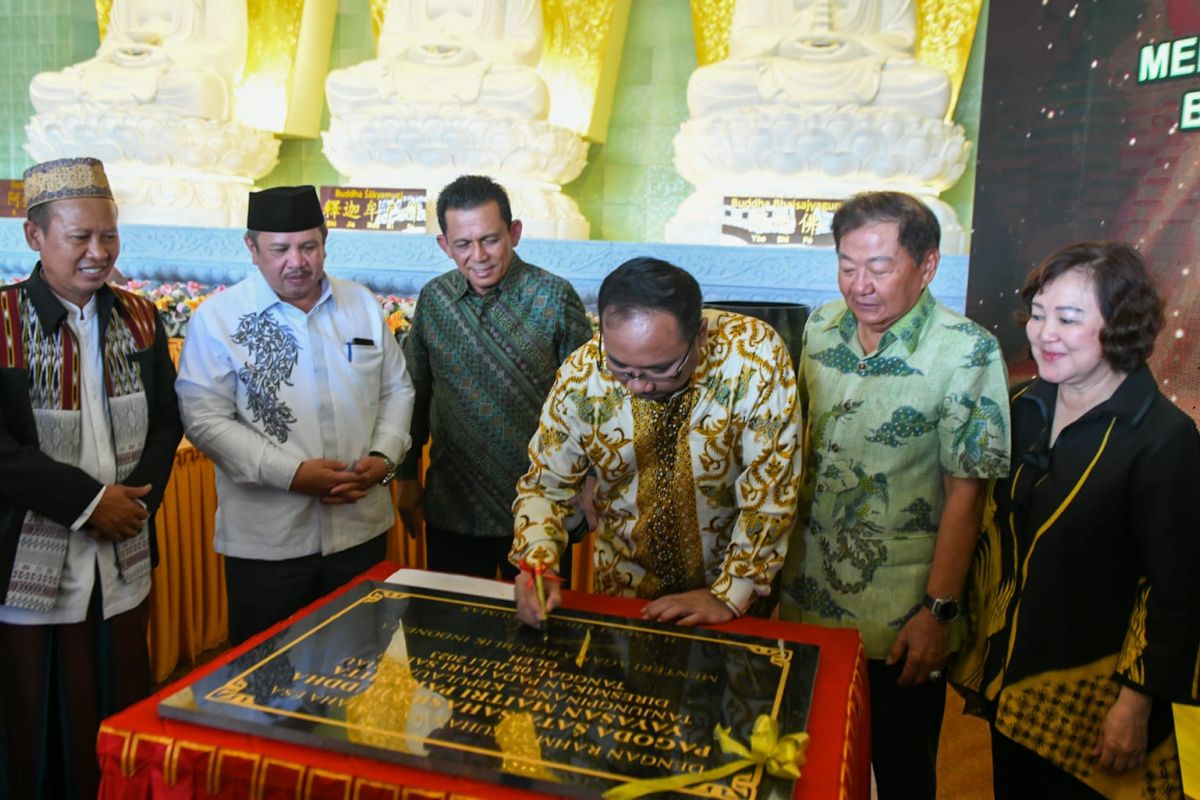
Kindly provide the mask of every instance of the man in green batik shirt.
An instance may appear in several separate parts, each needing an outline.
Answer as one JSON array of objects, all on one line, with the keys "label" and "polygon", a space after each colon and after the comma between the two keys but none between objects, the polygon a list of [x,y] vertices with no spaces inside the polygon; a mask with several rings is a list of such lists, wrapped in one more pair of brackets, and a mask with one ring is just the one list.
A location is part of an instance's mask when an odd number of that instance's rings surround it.
[{"label": "man in green batik shirt", "polygon": [[822,306],[807,321],[798,379],[807,425],[799,517],[782,574],[781,615],[786,619],[860,629],[865,643],[872,708],[872,756],[880,799],[936,797],[936,752],[945,700],[944,668],[960,637],[955,625],[960,596],[979,532],[984,481],[1008,474],[1010,449],[1006,373],[996,339],[982,327],[938,303],[927,290],[939,263],[940,227],[925,205],[902,193],[882,192],[858,195],[845,203],[832,220],[838,259],[838,285],[844,299]]},{"label": "man in green batik shirt", "polygon": [[457,267],[430,281],[421,291],[403,349],[416,393],[412,427],[413,447],[399,469],[401,514],[410,533],[419,529],[415,509],[423,500],[418,478],[422,444],[433,435],[423,498],[428,568],[485,577],[514,577],[517,571],[506,560],[512,543],[512,507],[518,480],[528,468],[527,447],[560,363],[593,335],[583,304],[569,282],[523,261],[513,252],[521,237],[522,222],[514,220],[505,190],[487,177],[466,175],[447,185],[438,197],[439,244]]}]

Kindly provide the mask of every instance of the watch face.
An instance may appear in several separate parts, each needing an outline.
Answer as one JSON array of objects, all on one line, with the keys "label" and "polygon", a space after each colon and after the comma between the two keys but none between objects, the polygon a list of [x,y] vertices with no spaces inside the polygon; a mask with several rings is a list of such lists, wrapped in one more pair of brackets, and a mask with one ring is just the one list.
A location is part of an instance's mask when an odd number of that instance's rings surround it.
[{"label": "watch face", "polygon": [[930,611],[936,620],[945,623],[951,622],[958,618],[960,611],[960,604],[956,599],[950,598],[932,598],[927,595],[923,603]]},{"label": "watch face", "polygon": [[950,622],[956,619],[959,615],[960,610],[958,601],[951,599],[939,601],[939,607],[934,615],[941,621],[946,622]]}]

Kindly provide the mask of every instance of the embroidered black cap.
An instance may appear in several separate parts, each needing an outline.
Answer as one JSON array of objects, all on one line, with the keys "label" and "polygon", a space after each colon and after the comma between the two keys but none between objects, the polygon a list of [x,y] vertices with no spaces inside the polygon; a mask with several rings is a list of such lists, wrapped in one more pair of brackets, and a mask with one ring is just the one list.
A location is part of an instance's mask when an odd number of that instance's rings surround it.
[{"label": "embroidered black cap", "polygon": [[247,227],[250,231],[285,233],[307,230],[321,226],[325,221],[319,198],[313,185],[276,187],[250,193],[248,202]]},{"label": "embroidered black cap", "polygon": [[41,204],[63,199],[90,198],[114,199],[103,165],[98,159],[88,157],[53,160],[37,164],[24,171],[23,184],[26,207],[31,208]]}]

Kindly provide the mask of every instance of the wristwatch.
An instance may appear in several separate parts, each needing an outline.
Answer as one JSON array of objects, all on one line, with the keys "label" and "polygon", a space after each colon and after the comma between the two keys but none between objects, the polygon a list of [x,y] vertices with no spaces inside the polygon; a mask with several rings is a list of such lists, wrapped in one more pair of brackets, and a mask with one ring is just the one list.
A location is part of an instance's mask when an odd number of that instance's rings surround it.
[{"label": "wristwatch", "polygon": [[926,593],[922,600],[922,605],[929,610],[937,621],[943,623],[950,623],[959,617],[961,609],[959,601],[952,597],[935,598]]},{"label": "wristwatch", "polygon": [[376,451],[370,451],[369,455],[377,457],[383,460],[387,468],[387,471],[379,483],[385,486],[389,484],[395,477],[397,472],[398,466],[394,460],[382,452]]}]

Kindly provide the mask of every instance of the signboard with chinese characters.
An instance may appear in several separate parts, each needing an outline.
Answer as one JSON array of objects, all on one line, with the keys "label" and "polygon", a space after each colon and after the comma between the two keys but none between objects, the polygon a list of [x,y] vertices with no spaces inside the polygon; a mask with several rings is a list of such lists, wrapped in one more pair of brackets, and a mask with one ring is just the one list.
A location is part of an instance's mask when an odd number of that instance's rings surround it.
[{"label": "signboard with chinese characters", "polygon": [[27,210],[24,204],[23,181],[19,179],[0,179],[0,217],[17,217],[22,218],[26,216]]},{"label": "signboard with chinese characters", "polygon": [[833,215],[842,204],[841,200],[775,197],[737,197],[725,196],[722,235],[733,237],[750,244],[832,246],[833,240],[830,226]]},{"label": "signboard with chinese characters", "polygon": [[[802,734],[807,724],[819,653],[815,646],[575,611],[555,610],[545,634],[517,622],[511,602],[392,584],[364,582],[228,664],[163,700],[158,710],[167,717],[509,785],[527,786],[557,796],[597,798],[611,787],[667,775],[696,775],[738,760],[721,749],[715,729],[725,727],[736,742],[749,743],[756,724],[777,724],[780,733]],[[793,780],[774,776],[761,765],[749,764],[729,774],[707,779],[670,795],[775,800],[791,797]]]},{"label": "signboard with chinese characters", "polygon": [[426,208],[427,198],[425,189],[384,189],[365,187],[347,187],[321,186],[320,198],[328,227],[333,228],[420,233],[426,232]]}]

